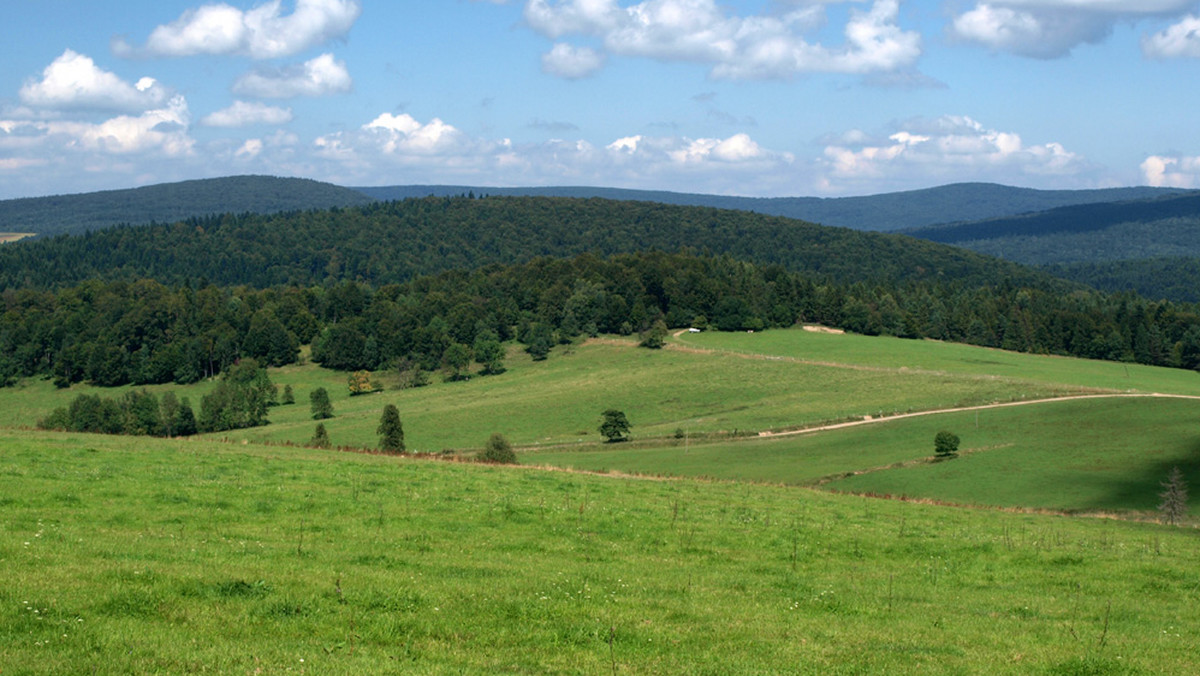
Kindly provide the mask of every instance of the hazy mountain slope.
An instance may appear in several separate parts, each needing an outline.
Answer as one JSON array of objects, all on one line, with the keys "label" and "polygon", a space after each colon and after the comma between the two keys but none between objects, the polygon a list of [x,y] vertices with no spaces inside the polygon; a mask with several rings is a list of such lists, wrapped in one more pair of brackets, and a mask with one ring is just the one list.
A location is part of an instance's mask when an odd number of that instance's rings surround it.
[{"label": "hazy mountain slope", "polygon": [[961,183],[927,189],[859,197],[819,198],[813,197],[756,198],[590,187],[543,187],[502,188],[470,186],[425,185],[363,187],[355,188],[376,199],[391,200],[414,197],[460,195],[501,195],[591,197],[744,210],[863,230],[892,231],[944,223],[978,220],[1045,210],[1061,206],[1138,199],[1180,192],[1176,190],[1140,187],[1093,190],[1048,191],[981,183]]},{"label": "hazy mountain slope", "polygon": [[173,222],[196,216],[225,213],[267,213],[365,204],[373,200],[354,190],[306,179],[259,176],[234,176],[155,185],[131,189],[0,201],[0,232],[35,233],[41,235],[74,234],[121,224],[140,224],[154,222]]},{"label": "hazy mountain slope", "polygon": [[982,241],[1070,234],[1083,234],[1089,238],[1097,232],[1132,223],[1138,224],[1177,221],[1188,222],[1200,220],[1200,190],[1146,199],[1066,206],[1040,212],[1008,217],[906,230],[906,234],[944,243],[957,244]]}]

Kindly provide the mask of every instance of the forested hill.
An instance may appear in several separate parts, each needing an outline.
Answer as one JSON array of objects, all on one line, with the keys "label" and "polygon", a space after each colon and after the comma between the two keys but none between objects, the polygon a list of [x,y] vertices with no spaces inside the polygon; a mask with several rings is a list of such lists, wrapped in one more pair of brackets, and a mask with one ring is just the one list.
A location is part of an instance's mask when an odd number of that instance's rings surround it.
[{"label": "forested hill", "polygon": [[667,204],[735,209],[799,219],[819,224],[877,231],[893,231],[947,223],[990,219],[1046,210],[1062,206],[1134,200],[1180,193],[1174,189],[1135,187],[1092,190],[1040,190],[984,183],[960,183],[925,189],[866,196],[828,198],[810,197],[760,198],[592,187],[532,187],[504,188],[469,186],[423,185],[360,187],[356,189],[376,199],[395,200],[418,197],[468,195],[541,196],[585,198],[595,197],[631,201],[649,201]]},{"label": "forested hill", "polygon": [[947,246],[898,235],[857,231],[738,211],[595,199],[516,197],[445,197],[370,204],[362,207],[266,215],[248,214],[189,219],[175,224],[112,228],[82,235],[18,242],[0,247],[0,289],[64,286],[85,280],[148,277],[170,285],[200,280],[219,285],[247,285],[263,288],[279,284],[316,285],[351,279],[376,285],[406,281],[416,276],[454,269],[470,270],[491,263],[518,263],[541,256],[564,257],[587,253],[601,256],[650,250],[706,252],[764,264],[776,264],[838,283],[865,281],[890,284],[918,281],[977,286],[1005,284],[1064,291],[1069,284],[1032,269]]},{"label": "forested hill", "polygon": [[[965,244],[987,240],[1011,240],[1022,238],[1086,234],[1088,239],[1093,239],[1102,231],[1128,224],[1159,223],[1174,220],[1200,221],[1200,190],[1185,193],[1141,200],[1067,206],[1019,216],[923,228],[906,231],[910,235],[943,243]],[[1121,248],[1128,252],[1128,247],[1139,245],[1133,241],[1122,243]],[[1046,252],[1051,255],[1066,256],[1073,252]],[[1106,259],[1138,257],[1110,255]],[[1196,253],[1200,253],[1200,243],[1196,243]]]},{"label": "forested hill", "polygon": [[263,213],[367,204],[373,199],[351,189],[306,179],[259,176],[235,176],[155,185],[131,189],[0,201],[0,232],[33,233],[41,235],[76,234],[120,224],[171,223],[191,217],[227,213]]}]

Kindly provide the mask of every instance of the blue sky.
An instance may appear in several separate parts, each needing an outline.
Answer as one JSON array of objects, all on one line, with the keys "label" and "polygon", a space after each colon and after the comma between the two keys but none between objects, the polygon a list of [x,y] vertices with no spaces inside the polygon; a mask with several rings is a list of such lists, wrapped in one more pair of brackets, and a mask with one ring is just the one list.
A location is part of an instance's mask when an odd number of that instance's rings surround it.
[{"label": "blue sky", "polygon": [[0,198],[71,193],[234,174],[297,176],[346,184],[590,185],[760,196],[872,194],[970,180],[1042,188],[1086,188],[1141,184],[1200,188],[1200,86],[1200,0],[275,0],[164,0],[111,3],[41,0],[6,3],[0,53]]}]

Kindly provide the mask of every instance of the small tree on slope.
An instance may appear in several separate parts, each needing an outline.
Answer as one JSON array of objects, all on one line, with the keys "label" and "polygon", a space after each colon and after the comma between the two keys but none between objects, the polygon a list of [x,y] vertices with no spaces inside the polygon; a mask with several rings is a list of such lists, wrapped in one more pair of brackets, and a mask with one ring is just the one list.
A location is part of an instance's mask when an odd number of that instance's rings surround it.
[{"label": "small tree on slope", "polygon": [[1187,512],[1187,486],[1180,469],[1176,466],[1170,472],[1166,480],[1161,483],[1164,490],[1158,494],[1163,499],[1158,508],[1164,519],[1168,524],[1175,525],[1181,523]]}]

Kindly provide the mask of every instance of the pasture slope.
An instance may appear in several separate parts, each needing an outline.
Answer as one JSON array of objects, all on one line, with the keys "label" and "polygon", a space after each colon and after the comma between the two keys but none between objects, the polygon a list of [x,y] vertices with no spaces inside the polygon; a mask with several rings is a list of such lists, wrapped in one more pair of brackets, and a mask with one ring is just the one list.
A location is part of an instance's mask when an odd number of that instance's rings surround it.
[{"label": "pasture slope", "polygon": [[[272,409],[270,426],[183,441],[24,431],[15,428],[90,389],[29,382],[0,391],[0,562],[10,580],[0,588],[0,674],[133,673],[592,673],[1193,674],[1200,631],[1197,532],[1134,519],[1077,519],[1036,510],[1148,516],[1165,469],[1180,464],[1195,486],[1200,437],[1190,429],[1200,413],[1200,378],[1189,372],[1012,353],[947,344],[796,331],[678,336],[663,350],[640,350],[631,340],[607,339],[557,350],[539,364],[513,349],[505,374],[349,398],[345,376],[304,364],[271,371],[273,381],[294,386],[299,404]],[[371,447],[383,404],[399,405],[411,448],[470,450],[499,430],[520,446],[521,468],[304,449],[313,429],[306,394],[320,385],[334,394],[335,418],[325,421],[335,444]],[[634,442],[597,444],[598,412],[621,407],[634,423]],[[962,457],[929,464],[934,431],[945,427],[962,435]],[[759,436],[867,418],[871,424],[791,435]],[[904,417],[908,413],[1053,398],[1062,400]],[[210,384],[163,387],[198,400]],[[876,500],[842,492],[902,494],[920,501]],[[961,509],[932,502],[989,505],[1013,509]],[[671,475],[671,480],[647,481],[624,474]],[[542,471],[534,463],[589,472]]]},{"label": "pasture slope", "polygon": [[255,445],[4,431],[0,443],[0,557],[8,582],[0,588],[0,669],[4,674],[161,673],[663,674],[962,674],[1194,674],[1200,593],[1193,573],[1200,546],[1194,531],[1143,523],[971,510],[836,495],[803,488],[689,480],[649,481]]}]

